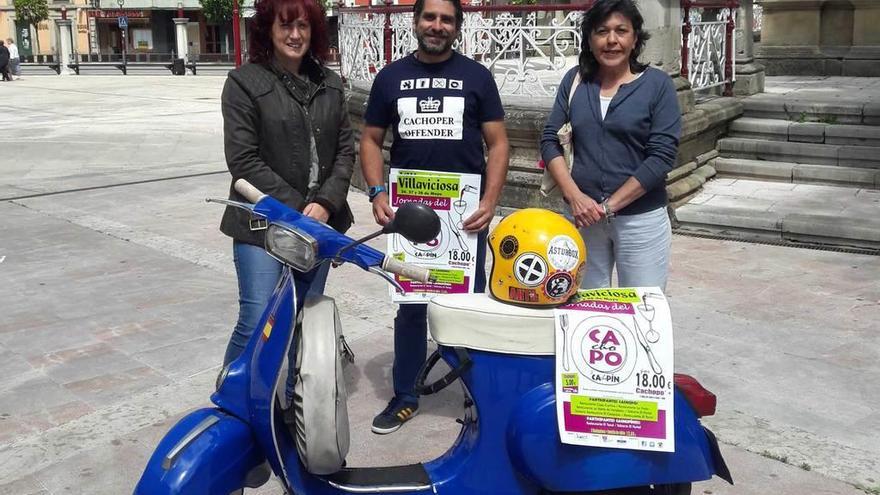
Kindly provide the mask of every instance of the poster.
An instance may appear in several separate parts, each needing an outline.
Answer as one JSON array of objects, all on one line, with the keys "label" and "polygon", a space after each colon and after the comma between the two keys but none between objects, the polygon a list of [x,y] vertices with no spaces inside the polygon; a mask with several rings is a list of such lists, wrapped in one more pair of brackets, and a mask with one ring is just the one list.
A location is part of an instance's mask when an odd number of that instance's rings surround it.
[{"label": "poster", "polygon": [[406,293],[402,295],[390,288],[393,303],[425,303],[436,294],[473,292],[476,269],[477,234],[464,231],[463,222],[478,209],[480,196],[480,176],[475,174],[463,174],[416,170],[407,170],[391,168],[389,178],[391,208],[396,211],[399,206],[409,202],[421,202],[431,207],[440,217],[441,229],[439,235],[428,243],[414,244],[397,234],[387,236],[387,252],[402,261],[429,268],[435,281],[426,283],[417,282],[394,275]]},{"label": "poster", "polygon": [[656,287],[582,290],[567,304],[556,309],[556,380],[557,414],[560,436],[563,443],[578,445],[669,452],[674,452],[673,337],[669,307],[662,290]]}]

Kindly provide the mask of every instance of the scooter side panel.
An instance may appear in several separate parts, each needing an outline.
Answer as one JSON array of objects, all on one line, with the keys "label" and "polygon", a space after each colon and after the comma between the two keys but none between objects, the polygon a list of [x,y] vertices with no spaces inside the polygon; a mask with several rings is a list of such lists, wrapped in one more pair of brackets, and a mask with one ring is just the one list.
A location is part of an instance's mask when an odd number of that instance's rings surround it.
[{"label": "scooter side panel", "polygon": [[234,491],[243,488],[248,473],[266,460],[257,445],[247,424],[216,409],[205,408],[194,411],[180,420],[164,437],[154,452],[134,492],[137,495],[228,495]]},{"label": "scooter side panel", "polygon": [[[255,345],[248,373],[250,381],[248,387],[248,403],[250,410],[249,420],[258,443],[262,448],[274,472],[286,483],[288,474],[283,466],[284,451],[279,451],[276,435],[281,420],[279,414],[273,413],[276,396],[275,388],[282,365],[288,349],[295,322],[294,318],[299,305],[297,295],[301,289],[294,281],[289,272],[286,270],[273,297],[270,301],[264,316],[266,322],[259,337],[254,336]],[[284,387],[286,382],[282,381],[280,386]]]},{"label": "scooter side panel", "polygon": [[[467,349],[473,364],[471,370],[461,375],[465,386],[475,403],[476,417],[464,427],[456,442],[447,453],[435,460],[424,464],[439,494],[468,494],[489,493],[500,495],[519,495],[538,494],[541,488],[519,474],[512,464],[508,455],[507,432],[512,411],[518,406],[521,396],[552,377],[544,369],[541,358],[530,356],[517,356]],[[451,368],[458,365],[458,359],[453,349],[446,346],[440,346],[441,355]],[[487,481],[492,488],[487,492]]]},{"label": "scooter side panel", "polygon": [[547,490],[556,491],[588,491],[654,484],[665,484],[700,481],[710,479],[716,471],[709,439],[698,419],[682,394],[675,393],[675,452],[671,453],[579,446],[561,443],[558,433],[554,389],[552,383],[546,383],[523,397],[512,418],[510,437],[511,456],[519,470]]}]

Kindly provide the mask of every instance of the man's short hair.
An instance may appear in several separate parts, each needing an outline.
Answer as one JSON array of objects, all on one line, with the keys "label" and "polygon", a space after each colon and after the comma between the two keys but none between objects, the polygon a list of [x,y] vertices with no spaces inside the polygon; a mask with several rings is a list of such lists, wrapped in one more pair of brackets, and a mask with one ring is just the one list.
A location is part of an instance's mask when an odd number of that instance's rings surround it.
[{"label": "man's short hair", "polygon": [[[463,13],[461,0],[442,0],[447,1],[453,4],[455,10],[456,30],[460,30],[463,22]],[[416,0],[413,7],[414,22],[417,22],[424,8],[425,0]]]}]

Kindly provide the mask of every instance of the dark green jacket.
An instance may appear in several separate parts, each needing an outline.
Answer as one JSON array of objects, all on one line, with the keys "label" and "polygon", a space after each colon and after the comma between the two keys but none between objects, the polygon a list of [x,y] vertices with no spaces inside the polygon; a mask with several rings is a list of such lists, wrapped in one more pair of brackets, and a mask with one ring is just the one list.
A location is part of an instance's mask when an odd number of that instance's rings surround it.
[{"label": "dark green jacket", "polygon": [[[222,93],[222,112],[224,120],[224,142],[226,161],[234,181],[242,177],[265,193],[299,211],[303,210],[308,200],[322,205],[331,213],[329,225],[342,232],[346,231],[354,220],[346,199],[354,162],[353,134],[347,111],[341,78],[332,71],[308,60],[305,69],[314,89],[310,95],[293,84],[285,84],[284,78],[292,77],[263,64],[247,64],[230,72]],[[219,226],[222,232],[239,241],[260,246],[264,244],[264,231],[249,229],[249,212],[228,206]],[[320,164],[319,189],[313,198],[307,198],[311,160],[310,136],[307,125],[311,127]],[[246,202],[230,185],[230,200]]]}]

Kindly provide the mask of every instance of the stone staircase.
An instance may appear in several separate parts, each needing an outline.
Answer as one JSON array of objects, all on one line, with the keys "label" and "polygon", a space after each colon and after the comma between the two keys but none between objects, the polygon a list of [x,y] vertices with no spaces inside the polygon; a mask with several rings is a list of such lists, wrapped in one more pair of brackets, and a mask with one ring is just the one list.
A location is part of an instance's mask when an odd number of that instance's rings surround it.
[{"label": "stone staircase", "polygon": [[744,115],[730,124],[728,136],[717,142],[718,156],[708,162],[717,172],[716,177],[705,184],[702,192],[675,210],[678,232],[757,240],[854,248],[880,253],[880,101],[829,97],[807,100],[776,94],[760,94],[743,100]]}]

